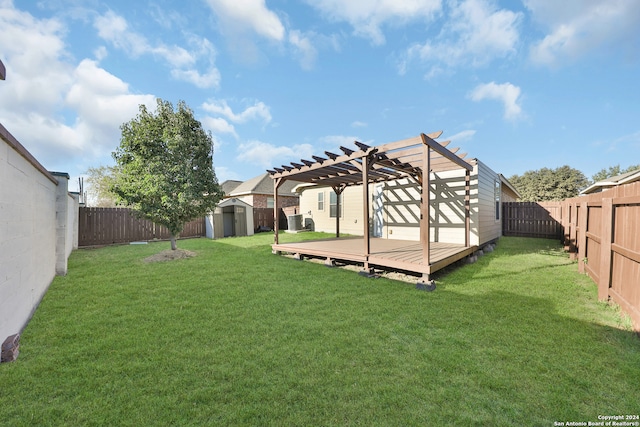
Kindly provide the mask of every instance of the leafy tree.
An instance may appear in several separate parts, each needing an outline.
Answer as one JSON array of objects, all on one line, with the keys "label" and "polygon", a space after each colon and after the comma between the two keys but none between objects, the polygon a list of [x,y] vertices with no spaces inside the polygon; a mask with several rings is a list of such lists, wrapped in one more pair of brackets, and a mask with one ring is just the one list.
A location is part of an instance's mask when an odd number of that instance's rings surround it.
[{"label": "leafy tree", "polygon": [[111,190],[117,195],[117,202],[129,206],[141,216],[161,225],[166,226],[171,234],[171,249],[177,249],[176,240],[186,222],[202,216],[213,210],[223,195],[213,168],[213,141],[210,133],[203,130],[201,123],[194,118],[192,111],[183,100],[178,103],[176,111],[170,102],[158,99],[156,112],[149,112],[145,105],[140,105],[138,116],[121,126],[122,135],[120,145],[112,154],[119,170],[111,186]]},{"label": "leafy tree", "polygon": [[537,170],[525,172],[522,176],[515,175],[508,179],[514,185],[521,195],[523,201],[531,201],[535,202],[544,201],[557,201],[577,196],[582,189],[586,188],[588,184],[588,180],[582,172],[566,165],[555,169],[544,168]]},{"label": "leafy tree", "polygon": [[636,165],[632,165],[625,169],[621,169],[620,164],[612,166],[607,169],[605,168],[600,171],[592,176],[593,183],[599,181],[615,176],[640,169],[640,164]]},{"label": "leafy tree", "polygon": [[89,205],[97,207],[116,207],[116,196],[111,190],[112,183],[116,174],[116,167],[112,166],[100,166],[98,167],[90,167],[85,173],[87,174],[86,181],[88,185],[87,191],[89,195],[88,199],[90,200]]}]

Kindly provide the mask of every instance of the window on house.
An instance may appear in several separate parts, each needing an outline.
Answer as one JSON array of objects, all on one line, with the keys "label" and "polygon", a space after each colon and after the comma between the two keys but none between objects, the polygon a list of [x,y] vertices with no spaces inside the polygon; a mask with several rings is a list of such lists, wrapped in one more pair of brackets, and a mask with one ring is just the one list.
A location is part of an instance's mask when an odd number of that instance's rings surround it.
[{"label": "window on house", "polygon": [[498,221],[500,220],[501,202],[501,184],[499,180],[496,180],[495,183],[495,215],[495,220]]},{"label": "window on house", "polygon": [[318,211],[324,211],[324,191],[323,193],[322,191],[318,193],[318,205],[317,207]]},{"label": "window on house", "polygon": [[274,207],[274,198],[272,197],[267,197],[267,208],[269,208],[273,209]]},{"label": "window on house", "polygon": [[[338,197],[339,197],[333,190],[330,194],[330,217],[335,218],[337,214]],[[344,216],[343,215],[343,202],[344,201],[340,200],[340,217]]]}]

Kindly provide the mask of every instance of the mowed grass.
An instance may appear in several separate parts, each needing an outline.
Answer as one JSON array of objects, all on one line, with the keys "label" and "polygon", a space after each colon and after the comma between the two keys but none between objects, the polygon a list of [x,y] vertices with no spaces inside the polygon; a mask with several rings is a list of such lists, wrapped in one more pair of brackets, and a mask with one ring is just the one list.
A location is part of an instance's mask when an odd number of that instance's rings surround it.
[{"label": "mowed grass", "polygon": [[[57,277],[22,336],[20,357],[16,362],[0,365],[0,425],[305,425],[553,425],[553,421],[598,421],[598,415],[637,414],[640,410],[640,342],[616,308],[597,301],[597,287],[565,255],[553,240],[501,238],[496,251],[439,277],[436,292],[417,291],[412,284],[385,279],[368,279],[350,271],[270,254],[271,234],[214,241],[199,239],[179,241],[179,247],[198,253],[194,258],[147,265],[143,259],[168,247],[168,242],[75,251],[70,258],[68,276]],[[301,239],[318,235],[282,235],[282,240]]]}]

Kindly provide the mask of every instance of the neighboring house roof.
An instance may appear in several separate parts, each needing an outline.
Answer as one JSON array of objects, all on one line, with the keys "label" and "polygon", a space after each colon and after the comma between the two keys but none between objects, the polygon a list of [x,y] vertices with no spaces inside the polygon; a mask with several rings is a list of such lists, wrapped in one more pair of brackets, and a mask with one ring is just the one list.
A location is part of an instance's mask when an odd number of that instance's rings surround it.
[{"label": "neighboring house roof", "polygon": [[231,192],[241,184],[242,184],[242,181],[234,180],[225,180],[221,185],[223,191],[225,196],[229,196]]},{"label": "neighboring house roof", "polygon": [[[233,189],[228,195],[234,197],[245,195],[256,194],[273,195],[274,189],[274,185],[273,181],[268,173],[265,173],[243,182]],[[278,195],[285,196],[296,196],[293,192],[294,187],[295,187],[301,183],[299,182],[291,180],[286,180],[280,187],[278,191]]]},{"label": "neighboring house roof", "polygon": [[580,192],[581,195],[583,195],[601,192],[604,190],[621,185],[638,181],[640,181],[640,169],[638,169],[633,171],[622,174],[604,179],[593,184]]}]

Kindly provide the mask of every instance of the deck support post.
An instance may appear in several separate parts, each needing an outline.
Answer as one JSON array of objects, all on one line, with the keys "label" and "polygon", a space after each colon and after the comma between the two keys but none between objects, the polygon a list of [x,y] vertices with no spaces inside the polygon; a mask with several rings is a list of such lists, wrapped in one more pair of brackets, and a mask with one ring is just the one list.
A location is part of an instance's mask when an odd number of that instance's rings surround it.
[{"label": "deck support post", "polygon": [[436,285],[434,280],[430,280],[429,275],[430,274],[424,273],[422,279],[416,283],[416,289],[425,291],[430,292],[434,291],[436,289]]}]

